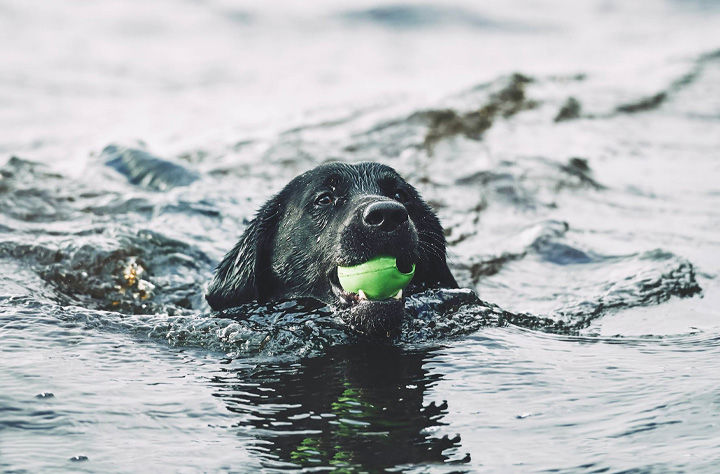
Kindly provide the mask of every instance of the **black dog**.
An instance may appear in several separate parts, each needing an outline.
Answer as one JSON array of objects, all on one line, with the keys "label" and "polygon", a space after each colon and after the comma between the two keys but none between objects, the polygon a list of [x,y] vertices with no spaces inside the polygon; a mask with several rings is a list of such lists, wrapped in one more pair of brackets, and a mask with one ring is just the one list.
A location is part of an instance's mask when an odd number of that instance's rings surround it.
[{"label": "black dog", "polygon": [[350,309],[348,323],[356,329],[370,335],[388,335],[398,328],[403,314],[403,298],[378,301],[371,301],[343,290],[338,282],[337,267],[357,265],[379,255],[395,256],[400,271],[407,271],[415,264],[415,275],[404,294],[410,294],[429,288],[457,288],[457,284],[446,263],[445,237],[438,219],[412,186],[405,181],[390,167],[375,163],[346,164],[334,163],[319,166],[295,178],[280,192],[263,205],[236,245],[223,259],[205,297],[212,308],[219,310],[254,301],[267,301],[308,297],[333,305]]}]

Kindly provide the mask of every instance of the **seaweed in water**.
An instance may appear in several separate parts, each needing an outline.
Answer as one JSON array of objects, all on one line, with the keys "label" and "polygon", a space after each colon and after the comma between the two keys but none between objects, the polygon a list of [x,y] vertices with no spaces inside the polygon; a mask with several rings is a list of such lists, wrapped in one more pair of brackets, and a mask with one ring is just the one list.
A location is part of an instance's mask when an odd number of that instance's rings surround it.
[{"label": "seaweed in water", "polygon": [[[587,159],[578,157],[573,157],[568,160],[567,164],[559,165],[559,170],[577,179],[579,186],[574,187],[581,187],[586,186],[598,190],[606,189],[606,187],[595,180],[592,176],[592,171],[588,163]],[[557,189],[559,190],[563,187],[573,187],[566,181],[560,180],[562,181],[558,181]]]},{"label": "seaweed in water", "polygon": [[569,97],[566,101],[561,107],[559,111],[554,120],[556,122],[560,122],[580,118],[582,108],[580,103],[577,99],[573,97]]},{"label": "seaweed in water", "polygon": [[674,80],[670,84],[666,89],[655,94],[630,103],[617,106],[615,110],[616,113],[627,113],[629,114],[650,111],[656,109],[669,100],[673,94],[678,92],[685,87],[691,85],[702,73],[708,63],[720,59],[720,50],[716,50],[702,55],[696,59],[694,64],[689,72]]},{"label": "seaweed in water", "polygon": [[488,27],[498,27],[496,23],[469,10],[449,6],[425,5],[392,4],[384,6],[378,6],[360,10],[354,10],[342,13],[341,17],[347,21],[372,23],[376,25],[395,29],[400,28],[414,28],[438,26],[443,24],[460,25],[483,28]]},{"label": "seaweed in water", "polygon": [[458,112],[452,109],[439,109],[416,112],[409,117],[409,121],[416,120],[425,122],[428,127],[423,144],[426,150],[431,154],[435,146],[439,141],[459,135],[474,140],[481,140],[483,135],[493,124],[498,117],[508,118],[523,110],[531,109],[537,107],[537,102],[526,99],[526,85],[533,81],[529,77],[516,73],[509,78],[507,84],[500,90],[490,96],[488,102],[479,109],[463,113]]},{"label": "seaweed in water", "polygon": [[668,98],[668,92],[661,92],[652,96],[643,98],[637,101],[619,106],[616,109],[617,112],[628,113],[634,113],[652,110],[663,104]]}]

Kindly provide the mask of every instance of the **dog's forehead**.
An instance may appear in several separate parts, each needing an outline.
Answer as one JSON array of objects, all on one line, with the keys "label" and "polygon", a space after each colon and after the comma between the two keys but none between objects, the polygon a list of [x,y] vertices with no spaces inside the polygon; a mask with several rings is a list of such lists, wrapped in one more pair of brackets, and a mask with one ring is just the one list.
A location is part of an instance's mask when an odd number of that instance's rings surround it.
[{"label": "dog's forehead", "polygon": [[323,165],[308,172],[313,185],[320,187],[342,190],[352,190],[364,192],[377,192],[383,181],[396,180],[402,180],[395,170],[388,166],[377,163],[366,162],[355,164],[334,163]]}]

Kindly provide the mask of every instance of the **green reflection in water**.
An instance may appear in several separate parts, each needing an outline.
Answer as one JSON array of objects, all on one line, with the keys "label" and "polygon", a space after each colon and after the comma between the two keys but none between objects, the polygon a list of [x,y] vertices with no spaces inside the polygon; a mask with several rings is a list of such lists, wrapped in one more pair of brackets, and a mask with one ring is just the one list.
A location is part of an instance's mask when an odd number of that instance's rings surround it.
[{"label": "green reflection in water", "polygon": [[307,437],[291,452],[291,461],[301,466],[319,465],[325,461],[330,465],[336,468],[333,472],[343,473],[352,472],[361,465],[354,462],[352,447],[344,445],[343,439],[356,439],[362,436],[372,436],[376,439],[388,437],[389,433],[385,431],[373,432],[365,431],[375,422],[389,427],[398,423],[384,421],[381,416],[382,410],[364,399],[363,389],[354,388],[347,381],[343,385],[345,389],[335,402],[331,403],[331,411],[336,419],[327,424],[333,428],[331,436],[324,438],[336,440],[332,446],[322,446],[331,444],[318,437]]}]

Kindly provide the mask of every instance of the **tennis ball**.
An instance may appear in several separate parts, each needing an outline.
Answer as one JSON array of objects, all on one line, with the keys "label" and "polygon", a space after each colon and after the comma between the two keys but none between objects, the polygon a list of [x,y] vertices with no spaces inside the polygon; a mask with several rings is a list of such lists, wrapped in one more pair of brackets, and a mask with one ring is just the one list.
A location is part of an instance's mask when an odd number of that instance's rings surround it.
[{"label": "tennis ball", "polygon": [[338,266],[338,273],[339,282],[345,291],[359,294],[362,300],[363,294],[369,299],[374,300],[386,299],[400,295],[400,291],[408,285],[414,275],[415,267],[414,263],[409,273],[403,273],[397,268],[396,257],[380,256],[361,264],[349,267]]}]

